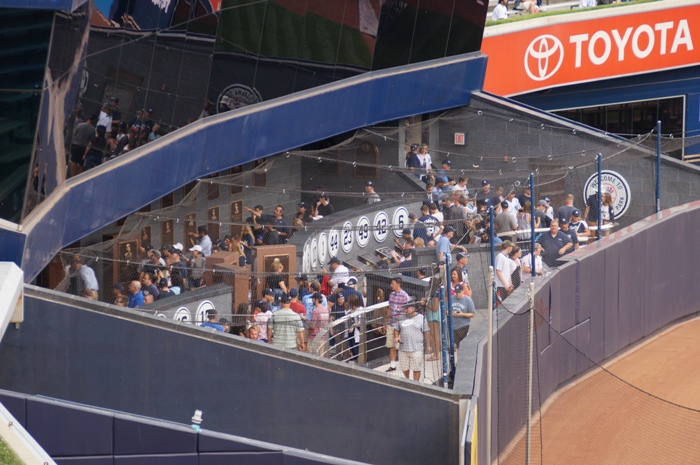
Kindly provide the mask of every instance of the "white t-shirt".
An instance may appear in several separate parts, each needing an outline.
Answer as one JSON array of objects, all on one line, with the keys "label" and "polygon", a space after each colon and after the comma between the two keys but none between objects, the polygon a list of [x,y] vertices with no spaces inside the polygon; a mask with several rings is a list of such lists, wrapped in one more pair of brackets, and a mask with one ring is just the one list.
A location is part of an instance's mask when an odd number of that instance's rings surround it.
[{"label": "white t-shirt", "polygon": [[504,253],[500,252],[497,256],[496,261],[496,265],[495,269],[500,270],[503,278],[503,282],[500,278],[498,273],[495,273],[495,278],[496,286],[499,287],[510,288],[511,284],[512,284],[511,277],[512,272],[515,268],[513,261]]},{"label": "white t-shirt", "polygon": [[[521,258],[521,265],[524,269],[526,267],[531,269],[531,260],[532,256],[529,252],[528,254],[524,254]],[[543,270],[543,264],[541,256],[535,256],[535,270],[537,274],[541,274]],[[531,274],[531,270],[525,274],[529,277]]]},{"label": "white t-shirt", "polygon": [[500,4],[497,4],[492,13],[492,20],[498,20],[507,19],[508,17],[508,13],[507,9],[505,5],[498,3]]}]

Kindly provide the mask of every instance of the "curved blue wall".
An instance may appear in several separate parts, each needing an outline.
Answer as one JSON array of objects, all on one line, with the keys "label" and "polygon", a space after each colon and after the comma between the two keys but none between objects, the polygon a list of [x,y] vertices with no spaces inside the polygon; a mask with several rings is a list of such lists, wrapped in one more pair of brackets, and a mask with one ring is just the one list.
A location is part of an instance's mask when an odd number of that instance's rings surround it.
[{"label": "curved blue wall", "polygon": [[[355,129],[404,117],[432,112],[469,104],[471,93],[482,88],[487,57],[477,53],[373,72],[195,122],[148,145],[67,181],[30,214],[23,226],[26,242],[21,263],[27,282],[32,281],[61,248],[136,210],[197,178],[254,160],[272,155]],[[2,240],[0,244],[0,260],[16,261],[17,246]]]}]

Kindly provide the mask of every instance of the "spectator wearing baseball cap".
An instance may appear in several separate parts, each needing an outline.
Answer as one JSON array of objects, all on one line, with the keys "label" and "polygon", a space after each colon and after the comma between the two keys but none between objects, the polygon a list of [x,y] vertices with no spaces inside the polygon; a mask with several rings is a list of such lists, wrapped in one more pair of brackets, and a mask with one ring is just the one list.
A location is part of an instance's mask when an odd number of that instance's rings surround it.
[{"label": "spectator wearing baseball cap", "polygon": [[497,214],[500,210],[500,204],[501,200],[499,196],[495,192],[491,190],[491,185],[489,180],[483,180],[481,184],[482,186],[481,190],[476,193],[477,208],[479,209],[484,206],[489,207],[494,207],[494,213]]},{"label": "spectator wearing baseball cap", "polygon": [[196,288],[200,287],[202,278],[204,273],[206,260],[202,252],[202,248],[198,243],[189,249],[193,254],[193,255],[190,261],[190,272],[188,277],[189,288]]},{"label": "spectator wearing baseball cap", "polygon": [[372,181],[366,181],[365,185],[366,203],[371,204],[376,203],[381,201],[381,199],[374,189],[374,185]]},{"label": "spectator wearing baseball cap", "polygon": [[312,210],[307,202],[303,201],[297,204],[298,210],[295,215],[295,219],[301,220],[302,224],[307,224],[314,221],[312,214]]},{"label": "spectator wearing baseball cap", "polygon": [[447,264],[451,263],[451,251],[458,248],[464,252],[468,252],[464,246],[452,244],[451,241],[454,235],[455,230],[453,226],[447,225],[444,229],[442,234],[438,240],[436,247],[437,257],[439,262],[443,262]]},{"label": "spectator wearing baseball cap", "polygon": [[554,210],[550,203],[551,199],[549,197],[545,197],[540,201],[544,201],[546,205],[545,211],[545,215],[549,218],[550,222],[554,219]]},{"label": "spectator wearing baseball cap", "polygon": [[441,168],[436,171],[435,177],[436,181],[441,180],[445,186],[453,186],[455,183],[454,179],[449,177],[449,172],[451,169],[451,160],[447,159],[443,159],[441,163]]},{"label": "spectator wearing baseball cap", "polygon": [[569,227],[576,232],[579,237],[586,237],[590,236],[590,232],[589,227],[586,221],[581,218],[581,213],[579,209],[574,209],[572,213]]},{"label": "spectator wearing baseball cap", "polygon": [[468,334],[470,327],[471,318],[473,318],[476,312],[474,303],[470,297],[465,292],[465,287],[462,283],[455,286],[455,296],[452,297],[453,323],[454,337],[455,345],[459,348],[460,343]]},{"label": "spectator wearing baseball cap", "polygon": [[354,295],[358,297],[360,304],[360,306],[364,307],[364,299],[362,293],[357,290],[358,281],[357,277],[353,276],[348,279],[345,285],[345,289],[342,289],[340,293],[344,295],[345,299],[345,302],[349,302],[350,295]]},{"label": "spectator wearing baseball cap", "polygon": [[298,294],[299,301],[302,301],[304,297],[310,293],[309,288],[309,283],[308,276],[305,274],[301,273],[295,276]]},{"label": "spectator wearing baseball cap", "polygon": [[496,232],[501,239],[502,240],[510,240],[511,242],[515,240],[515,234],[508,234],[517,230],[517,223],[516,219],[509,210],[509,204],[506,200],[501,203],[501,212],[496,217],[494,221],[494,227]]},{"label": "spectator wearing baseball cap", "polygon": [[409,150],[406,154],[406,158],[405,165],[407,169],[408,167],[413,174],[418,178],[420,178],[421,174],[415,171],[419,171],[422,166],[421,159],[418,152],[419,144],[412,143]]},{"label": "spectator wearing baseball cap", "polygon": [[162,299],[175,296],[175,293],[169,289],[169,283],[167,278],[161,278],[158,283],[158,288],[160,292],[156,300],[162,300]]},{"label": "spectator wearing baseball cap", "polygon": [[[336,291],[340,283],[344,284],[348,281],[349,277],[349,269],[343,265],[338,257],[332,257],[329,262],[329,267],[331,275],[329,278],[328,284],[330,285],[334,293]],[[320,269],[324,273],[329,273],[324,266]]]},{"label": "spectator wearing baseball cap", "polygon": [[535,229],[540,228],[547,227],[548,229],[551,220],[546,214],[546,210],[548,205],[545,200],[539,200],[536,206],[534,214],[535,220]]}]

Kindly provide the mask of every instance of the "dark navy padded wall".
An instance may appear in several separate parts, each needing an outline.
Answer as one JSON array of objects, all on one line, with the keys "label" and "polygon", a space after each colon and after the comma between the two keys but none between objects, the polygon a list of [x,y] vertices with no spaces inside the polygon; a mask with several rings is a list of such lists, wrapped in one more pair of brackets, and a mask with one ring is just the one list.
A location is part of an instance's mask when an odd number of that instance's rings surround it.
[{"label": "dark navy padded wall", "polygon": [[3,405],[26,430],[26,402],[25,397],[17,395],[7,391],[0,391],[0,401]]},{"label": "dark navy padded wall", "polygon": [[81,451],[81,455],[111,455],[113,450],[112,435],[112,416],[87,409],[72,408],[47,400],[30,397],[27,401],[27,430],[49,455],[57,457],[75,455],[76,450]]},{"label": "dark navy padded wall", "polygon": [[[459,404],[450,392],[419,384],[399,390],[394,386],[397,380],[369,371],[364,376],[340,362],[322,361],[296,352],[289,357],[276,349],[226,335],[197,337],[203,333],[196,328],[171,322],[139,315],[125,318],[132,313],[104,308],[123,317],[73,307],[76,299],[67,299],[64,303],[34,296],[28,289],[25,295],[25,321],[18,330],[8,331],[0,348],[0,387],[28,392],[180,423],[188,422],[196,409],[203,410],[203,428],[336,457],[379,464],[423,464],[435,460],[447,465],[456,463],[459,440]],[[140,445],[128,442],[124,444],[115,436],[118,452],[138,453]],[[412,435],[423,437],[423,441],[406,441],[406,435],[396,435],[407,423],[412,425]],[[349,443],[364,444],[361,448],[348,447]],[[55,294],[50,291],[36,289],[32,292]]]},{"label": "dark navy padded wall", "polygon": [[182,455],[178,454],[170,455],[163,454],[161,455],[125,456],[114,456],[114,465],[199,465],[199,458],[197,454]]},{"label": "dark navy padded wall", "polygon": [[138,419],[122,415],[114,415],[114,455],[122,455],[192,453],[197,452],[197,434],[192,428],[167,425],[149,420]]}]

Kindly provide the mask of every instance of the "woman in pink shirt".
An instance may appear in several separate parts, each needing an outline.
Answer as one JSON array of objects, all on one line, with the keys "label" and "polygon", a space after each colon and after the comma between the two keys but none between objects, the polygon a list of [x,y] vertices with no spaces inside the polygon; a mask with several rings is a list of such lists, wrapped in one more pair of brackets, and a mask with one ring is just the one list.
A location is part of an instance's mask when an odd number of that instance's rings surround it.
[{"label": "woman in pink shirt", "polygon": [[327,353],[328,330],[330,315],[327,307],[323,306],[323,295],[317,292],[313,294],[312,299],[314,306],[312,312],[311,319],[308,323],[309,331],[309,337],[311,352],[317,355],[323,356]]}]

